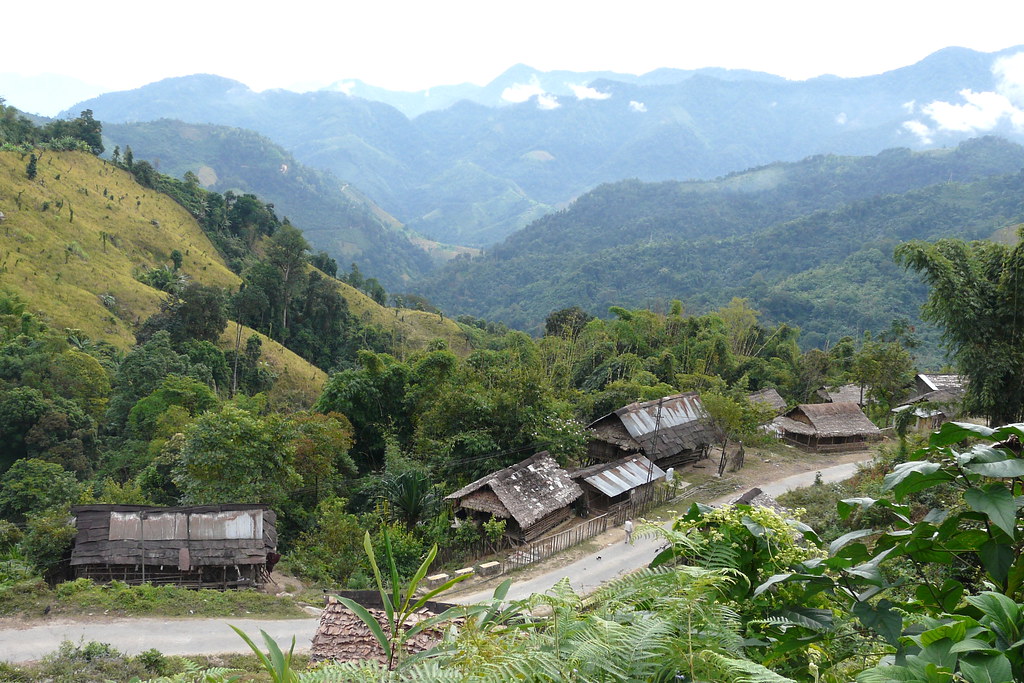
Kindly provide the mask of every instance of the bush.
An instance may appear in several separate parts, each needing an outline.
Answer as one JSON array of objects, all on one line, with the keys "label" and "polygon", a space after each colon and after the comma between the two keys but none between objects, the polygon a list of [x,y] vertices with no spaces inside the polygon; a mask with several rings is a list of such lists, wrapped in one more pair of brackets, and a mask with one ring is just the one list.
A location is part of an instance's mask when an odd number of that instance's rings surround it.
[{"label": "bush", "polygon": [[68,505],[57,508],[53,508],[29,519],[27,525],[27,531],[20,545],[25,557],[45,575],[54,576],[62,567],[62,561],[69,552],[77,530],[71,523],[71,515]]}]

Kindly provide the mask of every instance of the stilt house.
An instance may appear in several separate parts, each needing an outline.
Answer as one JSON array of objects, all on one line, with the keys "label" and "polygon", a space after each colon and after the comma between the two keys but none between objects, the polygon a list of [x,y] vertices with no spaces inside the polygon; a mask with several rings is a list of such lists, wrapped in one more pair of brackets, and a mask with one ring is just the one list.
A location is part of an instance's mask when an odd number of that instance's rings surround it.
[{"label": "stilt house", "polygon": [[170,584],[198,588],[231,588],[259,586],[266,582],[276,560],[276,514],[265,505],[224,504],[190,507],[157,507],[134,505],[85,505],[72,508],[77,530],[70,563],[76,577],[86,577],[102,582],[120,580],[130,584]]},{"label": "stilt house", "polygon": [[533,541],[572,515],[571,505],[584,493],[580,487],[546,450],[517,464],[485,476],[447,496],[456,505],[456,513],[484,521],[491,517],[507,520],[506,535],[515,540],[527,542]]},{"label": "stilt house", "polygon": [[630,404],[591,423],[588,427],[592,437],[588,445],[588,456],[592,462],[613,462],[632,454],[642,454],[663,469],[680,466],[706,457],[711,445],[720,440],[720,436],[706,412],[697,393],[688,392],[646,402]]},{"label": "stilt house", "polygon": [[783,416],[776,418],[775,424],[782,438],[793,444],[819,452],[853,450],[863,447],[867,441],[879,438],[881,432],[867,417],[856,403],[843,402],[839,403],[806,404],[798,405]]}]

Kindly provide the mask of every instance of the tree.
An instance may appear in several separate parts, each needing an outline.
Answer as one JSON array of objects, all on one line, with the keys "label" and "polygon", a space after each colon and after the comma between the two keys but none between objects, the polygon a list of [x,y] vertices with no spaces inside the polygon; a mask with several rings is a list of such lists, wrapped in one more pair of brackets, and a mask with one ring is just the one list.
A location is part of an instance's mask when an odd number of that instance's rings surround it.
[{"label": "tree", "polygon": [[968,379],[962,405],[968,413],[987,416],[992,425],[1017,422],[1024,418],[1024,227],[1017,232],[1022,239],[1013,247],[987,241],[967,242],[956,239],[943,239],[931,244],[917,241],[898,246],[894,255],[899,263],[920,273],[931,288],[928,299],[922,309],[922,318],[943,328],[943,341],[955,360],[958,368]]},{"label": "tree", "polygon": [[309,250],[309,245],[300,231],[289,223],[285,222],[273,235],[268,246],[267,253],[268,261],[280,272],[283,290],[282,330],[288,329],[288,313],[291,300],[300,285],[303,268],[307,263],[306,254]]},{"label": "tree", "polygon": [[865,398],[872,400],[870,410],[876,418],[887,418],[890,410],[902,396],[906,387],[913,381],[913,361],[908,351],[897,341],[884,341],[873,339],[870,334],[866,334],[862,346],[854,355],[852,365],[852,374],[854,381],[863,387],[868,387]]},{"label": "tree", "polygon": [[34,180],[37,175],[37,164],[38,160],[36,155],[34,154],[30,154],[30,158],[28,163],[26,167],[26,175],[29,180]]},{"label": "tree", "polygon": [[81,488],[73,475],[58,464],[33,458],[18,460],[0,479],[0,514],[4,518],[20,523],[36,513],[75,501]]},{"label": "tree", "polygon": [[180,461],[173,471],[173,479],[182,492],[184,501],[190,504],[203,504],[228,502],[277,504],[285,499],[290,491],[302,482],[294,466],[294,431],[288,420],[276,415],[261,417],[227,404],[218,412],[208,412],[198,417],[186,430]]}]

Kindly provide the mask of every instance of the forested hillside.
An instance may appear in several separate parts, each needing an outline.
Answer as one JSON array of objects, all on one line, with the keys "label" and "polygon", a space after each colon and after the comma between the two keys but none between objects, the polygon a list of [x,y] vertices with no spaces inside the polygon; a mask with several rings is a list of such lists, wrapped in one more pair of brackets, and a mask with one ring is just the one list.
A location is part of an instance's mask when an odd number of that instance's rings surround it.
[{"label": "forested hillside", "polygon": [[577,200],[568,210],[543,218],[476,260],[458,259],[422,289],[442,307],[498,320],[526,329],[537,329],[547,312],[559,306],[577,305],[600,316],[612,305],[660,306],[677,297],[691,310],[704,311],[723,305],[734,296],[746,297],[771,320],[800,326],[804,345],[817,346],[883,326],[895,316],[916,320],[924,296],[921,284],[892,263],[892,250],[900,241],[953,236],[980,240],[1001,228],[1024,221],[1019,170],[1024,164],[1023,148],[992,137],[967,142],[954,149],[919,153],[894,149],[873,157],[815,157],[796,164],[775,164],[711,182],[645,184],[634,180],[603,186]]}]

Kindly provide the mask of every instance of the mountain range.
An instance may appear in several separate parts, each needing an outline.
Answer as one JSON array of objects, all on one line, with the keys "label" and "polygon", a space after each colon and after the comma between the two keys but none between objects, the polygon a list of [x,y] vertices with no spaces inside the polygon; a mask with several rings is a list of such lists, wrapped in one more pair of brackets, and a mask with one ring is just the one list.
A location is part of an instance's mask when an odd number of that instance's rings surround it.
[{"label": "mountain range", "polygon": [[[549,312],[575,304],[594,314],[605,315],[611,305],[668,310],[670,300],[680,299],[689,311],[702,312],[727,304],[733,296],[746,298],[771,321],[800,326],[802,343],[809,347],[833,345],[841,336],[885,329],[893,318],[903,317],[920,327],[919,310],[927,292],[922,282],[893,263],[893,248],[904,241],[954,237],[978,239],[1009,233],[1024,220],[1024,148],[999,138],[987,137],[964,142],[956,148],[918,152],[898,148],[871,157],[815,156],[796,163],[777,163],[711,181],[645,183],[633,180],[603,185],[581,197],[567,209],[541,219],[490,250],[484,258],[454,260],[422,287],[422,291],[445,309],[501,321],[519,328],[538,331]],[[922,328],[932,356],[937,359],[938,340],[935,331]]]},{"label": "mountain range", "polygon": [[[274,89],[257,94],[239,82],[207,75],[168,79],[131,91],[107,94],[78,104],[72,111],[89,107],[104,122],[140,122],[166,118],[252,129],[288,149],[301,162],[330,172],[353,185],[412,230],[442,242],[487,247],[600,184],[630,178],[649,181],[711,178],[780,160],[793,161],[822,152],[864,156],[892,147],[919,149],[948,145],[987,131],[1021,141],[1015,65],[1023,59],[1020,47],[989,54],[949,47],[913,65],[874,76],[849,79],[826,77],[792,82],[765,74],[719,70],[691,72],[658,71],[636,78],[613,74],[543,73],[517,66],[485,88],[430,92],[430,97],[464,98],[448,106],[410,117],[389,104],[334,90],[298,94]],[[349,91],[399,103],[388,94],[353,84]]]}]

